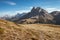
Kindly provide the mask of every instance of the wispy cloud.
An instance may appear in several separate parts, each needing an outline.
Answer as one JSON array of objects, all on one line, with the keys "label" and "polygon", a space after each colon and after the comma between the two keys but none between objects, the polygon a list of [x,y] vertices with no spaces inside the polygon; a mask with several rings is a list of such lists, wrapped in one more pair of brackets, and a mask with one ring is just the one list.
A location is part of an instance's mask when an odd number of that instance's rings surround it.
[{"label": "wispy cloud", "polygon": [[17,14],[18,13],[22,14],[23,13],[27,13],[31,11],[32,7],[27,7],[30,9],[20,10],[11,11],[7,11],[3,12],[5,11],[1,12],[0,13],[1,15],[0,16],[8,15],[13,16]]},{"label": "wispy cloud", "polygon": [[17,13],[26,13],[30,12],[33,7],[26,7],[30,9],[20,10],[14,11]]},{"label": "wispy cloud", "polygon": [[16,13],[27,13],[31,11],[29,10],[20,10],[16,11]]},{"label": "wispy cloud", "polygon": [[60,9],[56,8],[44,8],[49,12],[56,11],[60,11]]},{"label": "wispy cloud", "polygon": [[0,14],[0,17],[2,17],[6,15],[12,16],[15,15],[15,12],[10,11],[6,11],[4,12],[0,12],[1,16]]},{"label": "wispy cloud", "polygon": [[11,1],[4,1],[4,3],[11,5],[16,5],[16,3]]}]

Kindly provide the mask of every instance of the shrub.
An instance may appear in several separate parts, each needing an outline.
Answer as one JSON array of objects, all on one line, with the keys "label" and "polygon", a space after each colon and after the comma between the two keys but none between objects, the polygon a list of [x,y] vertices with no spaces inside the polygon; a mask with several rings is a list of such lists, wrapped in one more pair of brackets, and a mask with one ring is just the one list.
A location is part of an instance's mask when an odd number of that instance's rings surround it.
[{"label": "shrub", "polygon": [[3,34],[4,33],[4,29],[2,28],[0,28],[0,34]]}]

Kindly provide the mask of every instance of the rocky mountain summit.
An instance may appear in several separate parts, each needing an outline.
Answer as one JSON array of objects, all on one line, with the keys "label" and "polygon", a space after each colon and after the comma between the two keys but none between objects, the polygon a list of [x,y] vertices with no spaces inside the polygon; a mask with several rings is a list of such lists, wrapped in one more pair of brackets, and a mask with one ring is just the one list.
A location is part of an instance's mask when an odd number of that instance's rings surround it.
[{"label": "rocky mountain summit", "polygon": [[26,13],[19,14],[19,13],[16,15],[10,18],[7,17],[6,20],[12,21],[17,23],[24,24],[33,24],[37,23],[50,24],[60,24],[60,11],[54,11],[50,13],[47,12],[47,11],[40,7],[33,7],[30,12]]},{"label": "rocky mountain summit", "polygon": [[52,20],[53,20],[53,16],[50,15],[50,13],[49,15],[47,11],[39,7],[33,7],[31,11],[31,12],[28,13],[20,18],[21,19],[15,20],[15,22],[20,23],[53,23]]}]

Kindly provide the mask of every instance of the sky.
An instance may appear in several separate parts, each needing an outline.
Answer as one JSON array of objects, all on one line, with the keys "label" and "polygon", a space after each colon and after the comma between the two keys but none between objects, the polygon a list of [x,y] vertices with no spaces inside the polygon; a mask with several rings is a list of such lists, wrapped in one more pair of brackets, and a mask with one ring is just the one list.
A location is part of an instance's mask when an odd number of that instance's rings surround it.
[{"label": "sky", "polygon": [[48,11],[49,12],[56,11],[60,11],[60,0],[0,0],[0,16],[9,15],[14,15],[18,13],[28,12],[34,7],[40,7]]}]

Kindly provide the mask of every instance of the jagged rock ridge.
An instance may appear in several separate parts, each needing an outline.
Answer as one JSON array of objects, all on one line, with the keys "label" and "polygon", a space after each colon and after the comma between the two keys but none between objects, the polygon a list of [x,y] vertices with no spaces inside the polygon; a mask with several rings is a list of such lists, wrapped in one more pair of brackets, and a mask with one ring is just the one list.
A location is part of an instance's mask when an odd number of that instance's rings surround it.
[{"label": "jagged rock ridge", "polygon": [[[45,23],[50,24],[60,24],[60,11],[54,11],[50,13],[49,13],[45,10],[40,7],[33,7],[31,11],[27,13],[18,14],[10,18],[6,18],[6,19],[7,20],[12,21],[18,23],[40,23],[47,24]],[[4,19],[5,19],[5,17],[3,17]]]},{"label": "jagged rock ridge", "polygon": [[53,17],[52,15],[51,17],[50,13],[49,15],[47,11],[39,7],[35,7],[37,8],[33,7],[31,11],[32,12],[30,12],[23,16],[18,20],[15,21],[18,23],[52,23]]}]

